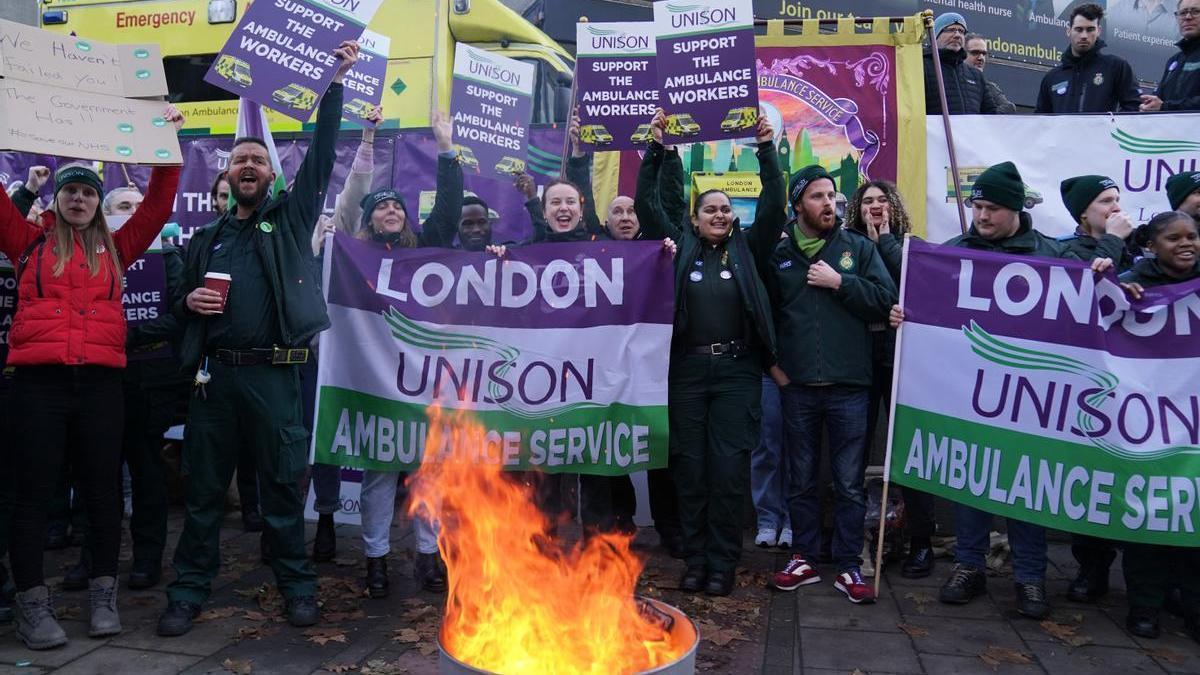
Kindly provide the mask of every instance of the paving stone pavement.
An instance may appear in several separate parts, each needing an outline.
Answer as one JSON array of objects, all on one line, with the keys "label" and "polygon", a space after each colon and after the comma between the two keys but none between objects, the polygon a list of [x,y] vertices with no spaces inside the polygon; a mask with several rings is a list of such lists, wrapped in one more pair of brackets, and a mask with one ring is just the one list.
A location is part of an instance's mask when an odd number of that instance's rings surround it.
[{"label": "paving stone pavement", "polygon": [[[963,607],[939,605],[935,594],[951,563],[942,558],[932,578],[911,581],[887,571],[878,604],[854,607],[832,588],[833,568],[820,566],[824,581],[788,594],[768,588],[769,573],[787,558],[784,552],[756,548],[747,543],[734,594],[727,598],[684,595],[675,589],[683,565],[662,553],[652,529],[642,529],[634,545],[647,562],[638,591],[680,607],[700,625],[702,640],[696,658],[699,673],[930,673],[1049,673],[1053,674],[1200,673],[1200,645],[1185,637],[1180,620],[1166,616],[1161,640],[1131,638],[1123,629],[1125,599],[1117,562],[1112,575],[1113,592],[1099,605],[1076,605],[1063,596],[1075,568],[1066,543],[1051,543],[1050,593],[1055,612],[1046,626],[1016,615],[1010,578],[991,576],[988,594]],[[443,598],[420,590],[412,578],[409,526],[398,519],[390,562],[393,595],[384,601],[364,598],[359,580],[364,571],[358,527],[338,526],[338,559],[319,566],[324,622],[312,629],[293,629],[283,619],[271,572],[259,562],[258,535],[242,533],[237,515],[231,513],[223,533],[222,570],[201,621],[185,638],[157,638],[154,625],[166,602],[162,586],[141,593],[122,589],[119,600],[124,633],[107,640],[86,637],[86,592],[60,593],[57,602],[71,642],[63,649],[33,653],[18,643],[11,624],[0,626],[0,675],[65,675],[275,673],[297,674],[358,673],[365,675],[437,673],[436,633]],[[47,553],[47,581],[54,587],[79,554],[77,548]],[[181,511],[172,509],[169,540],[173,546],[181,526]],[[126,543],[123,572],[129,563]]]}]

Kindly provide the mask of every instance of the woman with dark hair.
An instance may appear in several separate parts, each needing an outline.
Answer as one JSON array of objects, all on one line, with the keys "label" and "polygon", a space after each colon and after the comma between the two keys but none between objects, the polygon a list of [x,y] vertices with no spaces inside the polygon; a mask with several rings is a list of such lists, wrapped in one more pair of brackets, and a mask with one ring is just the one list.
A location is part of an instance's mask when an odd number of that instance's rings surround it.
[{"label": "woman with dark hair", "polygon": [[635,205],[642,228],[650,238],[672,237],[679,241],[675,265],[675,316],[669,377],[670,469],[677,490],[686,570],[680,581],[681,590],[719,596],[730,594],[742,545],[740,516],[749,481],[750,454],[759,441],[761,410],[761,373],[775,361],[775,339],[769,303],[758,269],[768,260],[786,223],[784,181],[774,143],[775,131],[765,116],[758,117],[756,132],[762,186],[752,227],[743,232],[728,195],[717,189],[697,195],[687,223],[674,223],[668,215],[683,193],[681,164],[666,161],[667,150],[661,144],[667,116],[659,109],[652,121],[654,139],[645,153],[638,179]]},{"label": "woman with dark hair", "polygon": [[[1160,635],[1159,615],[1170,586],[1178,584],[1182,589],[1182,605],[1187,633],[1200,643],[1200,582],[1195,572],[1200,566],[1200,548],[1173,547],[1125,543],[1122,563],[1130,608],[1126,623],[1128,631],[1140,637],[1156,638]],[[1153,256],[1141,259],[1119,277],[1123,287],[1131,297],[1140,298],[1146,288],[1188,281],[1200,277],[1200,234],[1197,223],[1190,215],[1176,211],[1168,211],[1154,216],[1144,227],[1148,248]]]},{"label": "woman with dark hair", "polygon": [[[900,284],[904,237],[912,232],[911,222],[902,198],[895,184],[882,180],[871,180],[859,186],[851,199],[846,212],[846,228],[869,238],[876,244],[883,261],[897,288]],[[909,550],[901,568],[901,575],[906,578],[922,578],[930,575],[934,567],[934,557],[931,540],[936,528],[934,498],[932,494],[903,486],[906,522],[909,538]],[[869,459],[881,412],[885,414],[890,407],[895,341],[895,331],[884,322],[870,325],[873,337],[873,376],[869,397],[864,461]]]},{"label": "woman with dark hair", "polygon": [[[13,323],[7,366],[15,368],[12,397],[13,472],[16,488],[12,525],[11,559],[16,587],[17,636],[31,649],[47,649],[64,645],[68,637],[56,621],[51,597],[43,578],[43,547],[47,510],[64,460],[77,467],[88,513],[92,567],[90,583],[90,637],[110,636],[122,631],[115,599],[123,504],[120,492],[123,411],[122,372],[126,365],[126,329],[122,298],[125,268],[135,262],[156,239],[171,214],[180,172],[179,167],[155,167],[144,204],[117,233],[110,232],[100,205],[103,182],[92,167],[70,163],[56,171],[53,206],[43,214],[44,228],[29,223],[4,193],[0,198],[0,251],[16,263],[19,304]],[[162,117],[180,127],[184,117],[171,105]]]}]

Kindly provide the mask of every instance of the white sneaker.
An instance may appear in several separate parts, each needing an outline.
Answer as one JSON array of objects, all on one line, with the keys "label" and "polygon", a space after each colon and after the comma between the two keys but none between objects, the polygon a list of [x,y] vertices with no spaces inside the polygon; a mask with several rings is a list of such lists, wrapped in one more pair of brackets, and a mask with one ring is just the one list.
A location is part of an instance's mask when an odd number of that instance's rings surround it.
[{"label": "white sneaker", "polygon": [[792,540],[793,536],[791,528],[783,528],[779,534],[777,545],[779,548],[790,549],[792,545]]},{"label": "white sneaker", "polygon": [[777,535],[776,529],[763,527],[758,529],[755,541],[755,545],[764,548],[776,545]]}]

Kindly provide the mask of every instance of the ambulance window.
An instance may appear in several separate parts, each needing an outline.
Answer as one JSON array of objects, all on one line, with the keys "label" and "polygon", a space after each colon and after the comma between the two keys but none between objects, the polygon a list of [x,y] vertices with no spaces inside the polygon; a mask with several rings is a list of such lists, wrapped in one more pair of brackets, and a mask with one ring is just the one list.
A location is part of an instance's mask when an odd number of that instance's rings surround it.
[{"label": "ambulance window", "polygon": [[238,96],[219,87],[205,82],[203,78],[216,58],[216,54],[166,57],[163,60],[171,103],[185,103],[205,101],[235,100]]},{"label": "ambulance window", "polygon": [[517,57],[518,60],[534,65],[536,76],[533,103],[532,123],[537,124],[545,124],[565,122],[569,116],[571,90],[572,82],[570,74],[557,72],[547,61],[526,57]]}]

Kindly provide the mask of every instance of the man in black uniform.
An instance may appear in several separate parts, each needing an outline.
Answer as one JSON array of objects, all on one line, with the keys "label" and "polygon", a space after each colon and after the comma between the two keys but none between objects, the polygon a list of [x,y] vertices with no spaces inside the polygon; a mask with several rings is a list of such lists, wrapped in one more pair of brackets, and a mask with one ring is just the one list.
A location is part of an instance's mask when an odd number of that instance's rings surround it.
[{"label": "man in black uniform", "polygon": [[1140,105],[1140,95],[1133,71],[1128,62],[1116,55],[1101,53],[1106,44],[1101,38],[1101,21],[1105,12],[1098,4],[1090,3],[1076,7],[1071,13],[1067,36],[1070,42],[1069,48],[1063,52],[1060,65],[1046,73],[1041,83],[1036,108],[1037,113],[1081,113],[1136,112]]},{"label": "man in black uniform", "polygon": [[[319,621],[315,571],[305,552],[303,508],[297,481],[307,466],[308,433],[303,424],[298,369],[309,357],[307,346],[311,338],[330,324],[311,259],[311,236],[322,206],[335,159],[335,144],[343,100],[342,76],[357,60],[358,44],[347,41],[333,52],[341,61],[332,84],[320,103],[315,132],[290,194],[270,195],[275,179],[268,150],[260,138],[235,139],[228,174],[237,207],[192,235],[185,268],[185,289],[191,289],[174,311],[185,325],[179,354],[185,370],[197,368],[197,389],[191,401],[182,465],[188,480],[186,519],[173,561],[178,577],[168,588],[169,605],[158,622],[158,635],[177,636],[189,632],[220,565],[219,530],[224,508],[224,498],[243,444],[255,449],[260,477],[260,505],[266,524],[265,540],[272,552],[270,561],[292,626],[311,626]],[[217,291],[203,287],[207,272],[225,273],[232,277],[225,302]]]},{"label": "man in black uniform", "polygon": [[935,43],[926,50],[924,55],[926,100],[927,114],[938,114],[942,112],[935,71],[933,49],[938,50],[943,76],[948,114],[997,114],[996,102],[989,92],[985,77],[980,70],[967,64],[965,46],[967,30],[966,22],[961,14],[950,12],[938,16],[934,23]]},{"label": "man in black uniform", "polygon": [[1181,51],[1169,58],[1155,94],[1145,94],[1141,96],[1140,110],[1144,112],[1163,111],[1191,111],[1200,110],[1200,0],[1179,0],[1175,14],[1182,38],[1176,44]]}]

